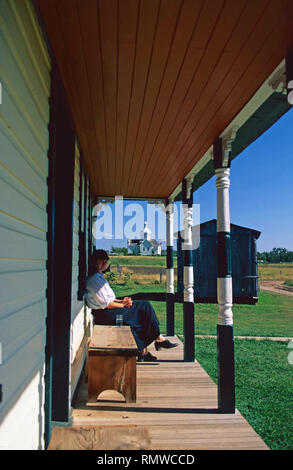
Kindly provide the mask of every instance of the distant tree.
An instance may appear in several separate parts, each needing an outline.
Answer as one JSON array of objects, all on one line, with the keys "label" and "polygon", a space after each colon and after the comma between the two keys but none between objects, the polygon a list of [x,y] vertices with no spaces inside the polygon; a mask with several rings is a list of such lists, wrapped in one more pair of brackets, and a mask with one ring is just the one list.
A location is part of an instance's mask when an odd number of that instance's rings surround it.
[{"label": "distant tree", "polygon": [[293,252],[288,250],[284,248],[274,248],[269,252],[258,252],[257,255],[257,259],[260,261],[271,263],[292,262],[293,262]]},{"label": "distant tree", "polygon": [[111,252],[113,253],[123,255],[127,255],[128,253],[128,251],[126,247],[113,247],[112,245]]}]

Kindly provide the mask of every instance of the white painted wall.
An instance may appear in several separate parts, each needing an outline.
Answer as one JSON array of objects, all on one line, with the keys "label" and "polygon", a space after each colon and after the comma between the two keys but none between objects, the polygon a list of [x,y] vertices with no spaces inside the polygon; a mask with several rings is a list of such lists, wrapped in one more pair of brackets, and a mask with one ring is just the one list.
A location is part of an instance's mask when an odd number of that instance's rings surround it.
[{"label": "white painted wall", "polygon": [[[73,250],[72,273],[72,289],[71,312],[71,363],[72,365],[84,337],[87,333],[89,324],[91,320],[91,310],[85,306],[84,301],[80,301],[77,296],[78,290],[79,258],[79,214],[80,192],[80,154],[77,144],[75,150],[75,162],[74,185],[73,233]],[[73,396],[77,383],[82,364],[82,361],[78,366],[78,372],[75,370],[71,378],[71,396]],[[89,192],[88,181],[87,184],[87,205],[88,207]],[[87,210],[87,230],[89,226],[89,210]],[[82,211],[82,217],[84,217],[83,210]],[[84,186],[84,177],[83,179],[83,188]],[[86,239],[88,241],[88,235]]]},{"label": "white painted wall", "polygon": [[0,2],[0,44],[1,56],[0,79],[2,87],[2,102],[0,106],[0,167],[1,173],[0,202],[0,338],[2,353],[2,362],[0,366],[0,382],[2,386],[3,399],[0,405],[0,449],[43,449],[44,413],[44,373],[46,330],[47,244],[46,238],[47,226],[47,193],[48,159],[47,155],[49,139],[48,124],[49,120],[50,62],[46,47],[32,4],[30,0],[6,0]]}]

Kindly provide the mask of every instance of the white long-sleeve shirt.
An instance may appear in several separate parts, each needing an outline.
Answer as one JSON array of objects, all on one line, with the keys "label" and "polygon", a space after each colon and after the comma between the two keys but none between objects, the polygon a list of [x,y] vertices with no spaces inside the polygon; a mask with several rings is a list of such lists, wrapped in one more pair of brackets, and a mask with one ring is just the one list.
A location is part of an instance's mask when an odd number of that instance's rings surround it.
[{"label": "white long-sleeve shirt", "polygon": [[92,309],[105,309],[110,302],[114,301],[116,297],[107,280],[105,279],[103,274],[100,273],[96,273],[87,279],[86,286],[85,300],[88,307]]}]

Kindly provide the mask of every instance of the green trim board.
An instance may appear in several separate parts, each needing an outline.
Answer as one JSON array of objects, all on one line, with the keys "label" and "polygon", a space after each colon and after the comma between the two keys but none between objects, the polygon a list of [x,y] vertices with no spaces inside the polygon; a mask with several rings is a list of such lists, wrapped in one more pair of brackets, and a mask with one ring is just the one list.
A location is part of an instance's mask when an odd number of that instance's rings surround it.
[{"label": "green trim board", "polygon": [[[232,145],[232,149],[230,158],[232,160],[237,156],[254,141],[265,132],[288,111],[293,107],[288,103],[287,96],[279,92],[274,92],[237,131],[236,137]],[[195,191],[210,179],[215,174],[214,169],[213,161],[209,160],[207,164],[195,175],[192,186],[192,191]],[[175,201],[182,201],[182,191],[175,197]]]},{"label": "green trim board", "polygon": [[231,160],[232,160],[238,155],[254,141],[265,132],[291,108],[290,104],[288,103],[287,96],[278,92],[274,92],[242,126],[237,132],[236,138],[232,145]]},{"label": "green trim board", "polygon": [[[49,193],[48,208],[48,297],[46,363],[46,432],[50,432],[51,426],[51,421],[68,422],[70,415],[69,403],[70,399],[70,361],[71,315],[72,267],[73,206],[74,196],[75,131],[72,117],[57,64],[53,60],[51,75],[50,122],[49,127],[50,139],[48,156],[49,160],[49,166],[48,189]],[[50,440],[46,433],[46,443]]]}]

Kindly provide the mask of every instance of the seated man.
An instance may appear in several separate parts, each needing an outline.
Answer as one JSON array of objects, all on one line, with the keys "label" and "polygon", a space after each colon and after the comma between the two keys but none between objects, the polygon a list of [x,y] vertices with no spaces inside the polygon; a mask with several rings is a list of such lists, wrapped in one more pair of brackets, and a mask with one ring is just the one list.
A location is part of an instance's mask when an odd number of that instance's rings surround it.
[{"label": "seated man", "polygon": [[130,326],[139,350],[139,361],[154,361],[158,359],[147,351],[147,346],[155,340],[155,347],[157,351],[163,348],[172,348],[177,346],[177,343],[172,343],[163,337],[160,332],[158,319],[151,304],[147,301],[140,300],[132,301],[130,297],[126,297],[122,300],[116,299],[115,294],[103,274],[105,272],[109,258],[106,250],[96,250],[92,256],[89,274],[91,275],[87,278],[85,299],[87,306],[92,309],[95,324],[110,325],[115,325],[116,321],[116,313],[123,314],[123,324]]}]

